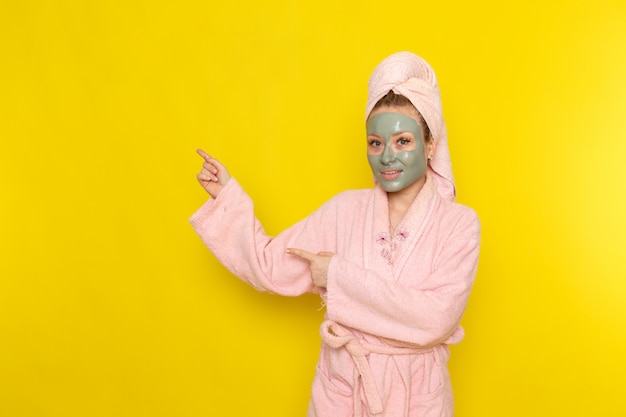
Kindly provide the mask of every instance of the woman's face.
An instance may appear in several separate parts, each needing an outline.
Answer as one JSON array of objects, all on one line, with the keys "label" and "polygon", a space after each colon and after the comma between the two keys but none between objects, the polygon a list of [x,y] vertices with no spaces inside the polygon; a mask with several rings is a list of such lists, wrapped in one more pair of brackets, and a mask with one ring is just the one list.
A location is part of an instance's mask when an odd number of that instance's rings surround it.
[{"label": "woman's face", "polygon": [[419,125],[416,110],[408,106],[379,107],[371,112],[366,124],[368,160],[374,174],[382,188],[388,192],[395,192],[403,190],[411,186],[421,187],[425,181],[425,177],[427,162],[427,156],[433,149],[432,140],[426,151],[422,130]]}]

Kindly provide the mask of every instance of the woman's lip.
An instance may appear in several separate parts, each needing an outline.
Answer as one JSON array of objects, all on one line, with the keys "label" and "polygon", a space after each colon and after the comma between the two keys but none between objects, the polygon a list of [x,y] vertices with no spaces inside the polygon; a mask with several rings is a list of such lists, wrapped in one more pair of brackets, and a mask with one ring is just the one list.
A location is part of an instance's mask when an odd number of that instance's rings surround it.
[{"label": "woman's lip", "polygon": [[388,180],[387,181],[396,179],[402,172],[402,170],[381,170],[383,171],[379,171],[379,172],[384,180]]}]

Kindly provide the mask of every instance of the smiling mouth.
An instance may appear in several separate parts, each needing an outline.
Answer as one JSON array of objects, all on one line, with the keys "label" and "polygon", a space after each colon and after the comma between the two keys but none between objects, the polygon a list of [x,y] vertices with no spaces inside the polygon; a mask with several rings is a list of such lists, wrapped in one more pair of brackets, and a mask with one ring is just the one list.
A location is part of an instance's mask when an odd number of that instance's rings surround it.
[{"label": "smiling mouth", "polygon": [[383,179],[388,180],[392,180],[398,177],[398,176],[404,171],[395,169],[393,170],[383,170],[379,171]]}]

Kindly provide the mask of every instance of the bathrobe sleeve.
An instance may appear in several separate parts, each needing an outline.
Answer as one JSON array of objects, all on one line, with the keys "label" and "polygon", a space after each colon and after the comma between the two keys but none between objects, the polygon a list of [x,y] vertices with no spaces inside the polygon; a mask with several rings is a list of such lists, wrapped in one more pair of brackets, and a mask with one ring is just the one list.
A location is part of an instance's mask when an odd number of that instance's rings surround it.
[{"label": "bathrobe sleeve", "polygon": [[[326,304],[329,319],[370,334],[390,339],[426,346],[442,343],[456,343],[463,337],[459,323],[466,306],[476,271],[478,258],[480,227],[475,211],[460,205],[463,209],[462,215],[457,215],[451,233],[437,244],[438,255],[434,257],[430,276],[413,286],[402,285],[387,277],[382,277],[374,271],[367,270],[339,256],[333,257],[329,266]],[[398,282],[410,282],[410,279],[399,279]],[[411,274],[410,270],[402,274]]]},{"label": "bathrobe sleeve", "polygon": [[[324,250],[333,250],[336,245],[332,233],[334,229],[325,226],[334,222],[333,212],[328,203],[306,218],[275,237],[268,236],[254,213],[253,202],[233,177],[222,190],[217,198],[208,200],[190,219],[190,223],[205,244],[222,264],[235,275],[260,291],[265,291],[288,296],[295,296],[307,292],[322,292],[323,290],[313,285],[308,262],[296,256],[285,253],[287,248],[299,248],[315,253]],[[326,233],[319,233],[326,227]]]}]

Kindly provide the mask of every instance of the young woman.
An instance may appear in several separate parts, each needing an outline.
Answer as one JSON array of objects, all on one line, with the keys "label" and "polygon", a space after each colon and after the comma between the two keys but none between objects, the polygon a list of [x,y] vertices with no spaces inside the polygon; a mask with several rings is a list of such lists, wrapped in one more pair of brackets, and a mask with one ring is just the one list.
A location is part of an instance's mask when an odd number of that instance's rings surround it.
[{"label": "young woman", "polygon": [[358,416],[451,416],[454,410],[448,368],[449,344],[458,343],[464,336],[459,324],[470,293],[478,261],[480,225],[475,211],[454,202],[455,192],[437,81],[431,68],[422,58],[407,52],[390,55],[377,66],[369,81],[369,97],[366,109],[367,156],[377,183],[371,189],[347,191],[337,195],[308,217],[275,237],[267,236],[255,216],[251,200],[222,164],[202,150],[197,151],[205,161],[197,179],[212,198],[193,215],[190,222],[210,250],[233,273],[259,290],[292,296],[308,292],[320,293],[326,306],[325,321],[321,324],[322,345],[308,415],[328,417]]}]

